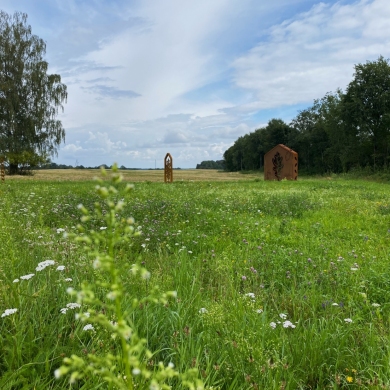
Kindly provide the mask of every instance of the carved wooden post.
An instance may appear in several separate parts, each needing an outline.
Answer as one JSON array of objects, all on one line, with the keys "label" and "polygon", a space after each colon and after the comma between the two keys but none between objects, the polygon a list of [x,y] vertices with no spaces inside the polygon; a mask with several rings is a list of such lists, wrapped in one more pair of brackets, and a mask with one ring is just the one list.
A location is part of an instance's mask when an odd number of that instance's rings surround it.
[{"label": "carved wooden post", "polygon": [[4,182],[5,180],[5,173],[4,162],[4,158],[2,157],[0,157],[0,171],[1,181]]},{"label": "carved wooden post", "polygon": [[173,181],[173,160],[171,155],[169,154],[171,153],[167,153],[164,160],[164,182],[167,182],[172,183]]}]

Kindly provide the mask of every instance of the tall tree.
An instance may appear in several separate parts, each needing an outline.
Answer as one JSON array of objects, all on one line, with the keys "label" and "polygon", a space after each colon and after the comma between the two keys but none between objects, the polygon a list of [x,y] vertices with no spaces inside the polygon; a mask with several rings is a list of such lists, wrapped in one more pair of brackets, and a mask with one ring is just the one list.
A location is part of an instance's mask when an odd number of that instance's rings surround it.
[{"label": "tall tree", "polygon": [[67,89],[65,84],[61,83],[60,75],[47,73],[48,64],[43,58],[46,52],[46,43],[37,36],[32,34],[31,26],[27,24],[27,14],[16,12],[11,16],[0,10],[0,156],[3,155],[9,164],[9,170],[11,174],[18,173],[22,166],[32,166],[44,161],[49,156],[55,155],[60,144],[65,138],[65,131],[60,120],[56,119],[59,109],[63,109],[63,104],[67,98]]},{"label": "tall tree", "polygon": [[343,116],[349,136],[355,139],[360,151],[361,155],[367,157],[361,161],[361,165],[371,164],[374,168],[378,166],[388,166],[390,151],[390,65],[389,61],[380,56],[377,61],[369,62],[365,64],[359,64],[355,66],[354,78],[350,83],[347,88],[343,103]]}]

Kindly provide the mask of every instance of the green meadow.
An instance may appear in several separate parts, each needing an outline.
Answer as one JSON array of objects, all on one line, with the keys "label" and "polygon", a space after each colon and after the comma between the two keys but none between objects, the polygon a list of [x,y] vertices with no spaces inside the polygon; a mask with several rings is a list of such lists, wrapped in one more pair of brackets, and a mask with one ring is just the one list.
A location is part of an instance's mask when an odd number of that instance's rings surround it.
[{"label": "green meadow", "polygon": [[7,180],[0,185],[0,389],[32,389],[307,389],[390,389],[390,185],[385,183],[335,178],[272,182],[249,178],[241,181],[176,181],[171,184],[146,181],[136,183],[132,190],[126,192],[126,183],[107,177],[96,191],[94,181]]}]

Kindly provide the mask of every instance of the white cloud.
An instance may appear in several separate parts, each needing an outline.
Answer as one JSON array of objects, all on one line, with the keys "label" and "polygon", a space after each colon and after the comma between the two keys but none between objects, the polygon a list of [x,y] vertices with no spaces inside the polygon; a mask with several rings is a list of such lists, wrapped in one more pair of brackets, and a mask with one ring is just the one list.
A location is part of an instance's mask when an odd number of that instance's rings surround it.
[{"label": "white cloud", "polygon": [[237,59],[233,65],[236,71],[234,80],[239,87],[253,91],[255,95],[255,99],[243,106],[242,110],[251,111],[310,101],[338,88],[344,88],[352,80],[354,64],[377,59],[380,54],[387,56],[390,50],[390,3],[386,0],[362,0],[347,6],[340,2],[333,4],[318,3],[309,11],[301,14],[293,19],[274,26],[270,29],[268,39],[260,43],[246,54]]},{"label": "white cloud", "polygon": [[68,152],[70,153],[74,153],[83,150],[83,148],[81,146],[73,144],[67,144],[66,146],[62,148],[62,151]]}]

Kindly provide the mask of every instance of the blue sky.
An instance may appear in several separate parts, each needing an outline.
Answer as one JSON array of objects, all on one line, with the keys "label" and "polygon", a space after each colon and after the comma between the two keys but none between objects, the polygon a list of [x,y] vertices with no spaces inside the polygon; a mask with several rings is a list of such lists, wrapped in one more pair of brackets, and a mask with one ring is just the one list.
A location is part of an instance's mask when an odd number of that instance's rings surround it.
[{"label": "blue sky", "polygon": [[165,154],[170,151],[175,167],[193,168],[203,160],[218,160],[237,138],[267,124],[271,118],[280,118],[288,122],[296,116],[299,110],[309,107],[313,101],[338,88],[345,89],[353,77],[355,64],[376,60],[379,56],[390,57],[390,0],[333,1],[297,0],[200,0],[194,1],[160,0],[0,0],[0,9],[10,13],[21,11],[27,13],[33,33],[46,40],[49,72],[60,74],[68,89],[68,101],[60,118],[66,130],[66,141],[53,161],[71,165],[93,166],[113,163],[138,168],[162,168]]}]

